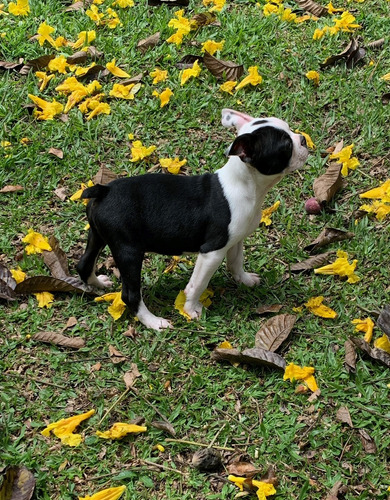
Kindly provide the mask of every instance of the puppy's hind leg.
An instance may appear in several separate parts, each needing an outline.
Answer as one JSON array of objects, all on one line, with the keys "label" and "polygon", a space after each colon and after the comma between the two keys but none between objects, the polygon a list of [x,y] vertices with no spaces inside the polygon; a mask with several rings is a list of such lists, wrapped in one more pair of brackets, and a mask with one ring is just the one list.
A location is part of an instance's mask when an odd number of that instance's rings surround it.
[{"label": "puppy's hind leg", "polygon": [[121,275],[122,283],[122,299],[129,309],[131,314],[139,319],[139,321],[147,327],[158,331],[165,328],[171,328],[172,324],[168,321],[162,318],[156,316],[149,311],[143,301],[141,293],[141,272],[144,253],[130,246],[126,246],[122,245],[118,251],[113,251],[113,255]]},{"label": "puppy's hind leg", "polygon": [[96,266],[96,262],[100,253],[105,246],[105,242],[100,237],[92,225],[89,230],[86,250],[84,254],[77,265],[77,270],[81,278],[86,283],[101,288],[111,287],[112,283],[107,276],[103,275],[96,276],[95,272]]},{"label": "puppy's hind leg", "polygon": [[227,255],[227,268],[232,274],[236,282],[245,284],[247,286],[251,287],[259,284],[260,280],[259,276],[255,273],[248,273],[244,271],[243,266],[244,259],[243,252],[243,241],[240,241],[235,245],[228,250]]}]

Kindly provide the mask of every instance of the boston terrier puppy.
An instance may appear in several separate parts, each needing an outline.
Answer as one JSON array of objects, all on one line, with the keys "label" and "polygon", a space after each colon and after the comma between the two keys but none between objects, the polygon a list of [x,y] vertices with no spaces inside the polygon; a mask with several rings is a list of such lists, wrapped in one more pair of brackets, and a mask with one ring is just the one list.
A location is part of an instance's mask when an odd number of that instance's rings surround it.
[{"label": "boston terrier puppy", "polygon": [[146,327],[158,330],[172,326],[170,322],[151,313],[143,301],[141,293],[141,270],[145,252],[151,252],[167,255],[177,255],[194,252],[199,253],[191,278],[185,289],[186,299],[184,310],[192,318],[199,318],[202,308],[199,298],[208,285],[209,281],[225,257],[228,268],[237,282],[251,287],[259,283],[259,275],[243,271],[243,240],[259,226],[263,201],[268,191],[287,174],[303,166],[308,156],[307,144],[304,137],[291,131],[287,123],[279,118],[255,118],[230,109],[222,109],[222,126],[236,128],[238,135],[226,152],[229,158],[226,164],[216,172],[195,176],[180,176],[155,173],[115,180],[106,185],[96,185],[85,190],[81,197],[90,200],[87,206],[87,213],[90,226],[86,251],[77,265],[77,269],[83,281],[91,285],[103,288],[112,284],[106,276],[95,274],[96,261],[103,248],[108,245],[121,275],[122,283],[122,299],[131,311]]}]

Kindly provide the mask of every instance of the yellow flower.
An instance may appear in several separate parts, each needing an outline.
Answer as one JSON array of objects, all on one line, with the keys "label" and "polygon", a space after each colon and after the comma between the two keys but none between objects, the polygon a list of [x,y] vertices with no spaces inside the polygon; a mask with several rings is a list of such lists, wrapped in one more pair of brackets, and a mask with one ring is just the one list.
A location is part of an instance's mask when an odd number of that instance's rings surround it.
[{"label": "yellow flower", "polygon": [[385,81],[390,81],[390,73],[388,73],[384,75],[380,78],[383,79]]},{"label": "yellow flower", "polygon": [[343,9],[337,8],[334,7],[332,3],[333,2],[329,2],[327,6],[328,13],[333,14],[337,12],[343,12]]},{"label": "yellow flower", "polygon": [[199,65],[198,60],[196,60],[193,65],[192,68],[188,68],[182,71],[181,76],[181,81],[180,83],[182,87],[191,77],[198,77],[201,71],[201,67]]},{"label": "yellow flower", "polygon": [[172,272],[178,267],[179,263],[184,263],[189,265],[193,265],[193,262],[188,259],[181,257],[177,256],[173,256],[171,262],[163,272],[165,274],[171,272]]},{"label": "yellow flower", "polygon": [[101,302],[105,301],[108,302],[112,302],[108,309],[109,314],[113,317],[115,321],[119,319],[123,314],[125,310],[126,306],[124,302],[122,301],[121,296],[121,292],[115,292],[111,293],[108,293],[94,299],[97,302]]},{"label": "yellow flower", "polygon": [[87,16],[99,26],[104,15],[103,13],[99,13],[98,8],[97,9],[96,5],[91,5],[90,9],[88,9],[85,13]]},{"label": "yellow flower", "polygon": [[[176,310],[189,321],[192,319],[184,310],[184,306],[186,301],[186,296],[184,291],[180,291],[177,297],[176,297],[174,306]],[[211,297],[213,297],[214,293],[211,289],[206,289],[201,295],[199,300],[202,305],[207,308],[211,305],[212,301],[211,302]]]},{"label": "yellow flower", "polygon": [[282,21],[291,22],[295,21],[298,15],[292,12],[291,8],[287,8],[280,12],[280,17]]},{"label": "yellow flower", "polygon": [[271,216],[272,213],[277,210],[280,205],[280,201],[278,200],[270,207],[263,210],[262,211],[262,216],[260,222],[260,223],[264,223],[267,227],[268,226],[272,223]]},{"label": "yellow flower", "polygon": [[233,81],[229,80],[230,81],[227,81],[219,87],[220,91],[229,93],[229,94],[233,95],[233,90],[236,86],[237,85],[237,81]]},{"label": "yellow flower", "polygon": [[75,71],[75,75],[78,76],[82,76],[86,74],[89,70],[95,66],[97,65],[95,64],[97,63],[93,62],[88,66],[84,67],[76,67]]},{"label": "yellow flower", "polygon": [[[4,11],[5,6],[4,4],[0,4],[0,15],[8,16],[10,14]],[[1,32],[0,36],[4,35]]]},{"label": "yellow flower", "polygon": [[213,5],[211,9],[209,9],[209,12],[214,12],[212,11],[220,12],[223,8],[226,2],[226,0],[203,0],[203,5],[207,6],[211,4]]},{"label": "yellow flower", "polygon": [[342,163],[343,166],[341,172],[343,176],[348,176],[348,169],[355,170],[360,163],[356,157],[351,158],[352,150],[355,144],[351,144],[351,145],[344,147],[341,151],[337,153],[331,154],[329,158],[338,160],[339,163]]},{"label": "yellow flower", "polygon": [[313,375],[316,370],[312,367],[305,367],[301,368],[293,363],[290,363],[285,369],[283,380],[289,379],[291,382],[295,380],[302,380],[309,388],[313,392],[317,390],[318,388],[316,381]]},{"label": "yellow flower", "polygon": [[182,43],[184,34],[185,34],[183,31],[179,30],[178,31],[169,37],[166,41],[169,43],[173,43],[179,46]]},{"label": "yellow flower", "polygon": [[63,46],[69,45],[66,39],[62,36],[58,36],[54,41],[53,47],[57,49],[57,50]]},{"label": "yellow flower", "polygon": [[229,475],[228,480],[232,482],[242,491],[247,490],[251,490],[251,491],[256,489],[256,494],[259,500],[266,500],[266,496],[274,495],[276,494],[276,490],[273,485],[273,484],[255,480],[250,478],[234,476],[235,475]]},{"label": "yellow flower", "polygon": [[279,11],[279,7],[276,5],[272,3],[266,3],[263,8],[263,15],[267,17],[273,14],[277,14]]},{"label": "yellow flower", "polygon": [[385,202],[390,202],[390,179],[387,179],[383,184],[378,187],[365,192],[359,195],[361,197],[359,198],[376,199],[380,199]]},{"label": "yellow flower", "polygon": [[26,273],[23,272],[19,266],[18,267],[17,269],[11,269],[10,271],[12,275],[12,276],[16,282],[17,283],[19,283],[25,280],[26,276]]},{"label": "yellow flower", "polygon": [[124,99],[134,99],[134,95],[131,91],[135,85],[135,84],[124,85],[118,84],[114,84],[112,89],[109,94],[111,96]]},{"label": "yellow flower", "polygon": [[12,146],[11,142],[2,140],[0,143],[0,146],[3,148],[10,148]]},{"label": "yellow flower", "polygon": [[132,0],[115,0],[113,4],[111,5],[116,6],[117,6],[121,8],[133,7],[134,5],[134,1]]},{"label": "yellow flower", "polygon": [[48,42],[52,45],[56,44],[55,43],[54,39],[50,36],[55,30],[56,29],[50,26],[44,21],[45,22],[41,23],[37,31],[38,35],[37,40],[38,38],[38,43],[42,46],[46,40]]},{"label": "yellow flower", "polygon": [[239,90],[245,86],[251,84],[252,86],[256,86],[262,82],[262,78],[258,73],[258,67],[256,66],[250,66],[248,70],[249,75],[246,77],[237,85],[235,90]]},{"label": "yellow flower", "polygon": [[187,159],[183,159],[181,162],[177,156],[173,159],[171,158],[159,159],[159,162],[162,167],[165,168],[171,173],[177,175],[180,171],[181,167],[187,163]]},{"label": "yellow flower", "polygon": [[363,210],[369,213],[374,213],[376,214],[376,218],[380,221],[384,219],[390,212],[390,205],[385,203],[381,201],[375,200],[371,205],[365,204],[359,207],[360,210]]},{"label": "yellow flower", "polygon": [[337,317],[337,313],[330,308],[322,304],[324,297],[320,296],[317,297],[309,298],[308,302],[304,304],[309,310],[311,312],[316,315],[320,317],[327,318],[332,318],[332,319]]},{"label": "yellow flower", "polygon": [[316,85],[320,84],[319,83],[320,76],[318,72],[316,71],[311,70],[306,73],[306,77],[310,80]]},{"label": "yellow flower", "polygon": [[34,294],[36,297],[38,301],[38,307],[42,308],[47,307],[45,308],[49,308],[51,307],[54,300],[54,296],[52,293],[48,292],[39,292]]},{"label": "yellow flower", "polygon": [[118,14],[112,9],[107,7],[106,14],[110,17],[104,21],[104,25],[105,23],[110,29],[114,29],[115,28],[119,25],[122,25],[121,21],[119,19]]},{"label": "yellow flower", "polygon": [[228,341],[223,341],[222,343],[218,345],[218,348],[221,349],[233,349],[233,348],[232,344]]},{"label": "yellow flower", "polygon": [[304,136],[305,137],[308,148],[313,149],[317,148],[316,147],[314,143],[309,134],[306,133],[298,130],[295,130],[295,132]]},{"label": "yellow flower", "polygon": [[101,94],[94,95],[93,97],[89,97],[82,102],[78,107],[80,111],[84,114],[88,112],[88,110],[94,110],[99,104],[101,100],[105,95],[104,93],[99,93]]},{"label": "yellow flower", "polygon": [[134,141],[132,146],[131,149],[132,159],[129,161],[134,162],[139,161],[149,156],[153,153],[156,148],[156,146],[152,146],[148,147],[143,146],[141,141],[137,140],[139,141]]},{"label": "yellow flower", "polygon": [[88,121],[100,114],[107,114],[107,115],[111,113],[111,109],[108,103],[103,103],[99,102],[87,116],[86,119]]},{"label": "yellow flower", "polygon": [[102,438],[107,439],[120,439],[130,433],[138,433],[147,431],[147,427],[137,425],[133,424],[121,423],[114,423],[111,428],[107,431],[103,432],[99,431],[96,431],[96,435]]},{"label": "yellow flower", "polygon": [[369,318],[363,319],[356,319],[352,320],[352,324],[356,324],[355,331],[363,332],[365,333],[364,340],[369,343],[372,339],[373,333],[373,329],[375,325],[371,318],[367,317]]},{"label": "yellow flower", "polygon": [[335,18],[331,19],[334,21],[334,26],[336,30],[340,30],[346,32],[352,32],[355,28],[360,28],[361,26],[357,24],[354,24],[355,19],[356,20],[354,16],[347,11],[344,11],[339,19]]},{"label": "yellow flower", "polygon": [[165,451],[165,446],[164,448],[161,444],[157,443],[159,444],[154,445],[152,449],[153,450],[157,450],[162,453]]},{"label": "yellow flower", "polygon": [[355,283],[361,280],[354,272],[358,261],[354,259],[351,265],[348,261],[348,255],[346,252],[339,250],[337,253],[337,259],[331,264],[315,269],[314,268],[314,273],[316,274],[337,275],[341,277],[348,277],[347,283]]},{"label": "yellow flower", "polygon": [[157,91],[153,91],[152,95],[158,97],[160,100],[160,108],[161,108],[168,104],[173,93],[169,88],[167,88],[159,94]]},{"label": "yellow flower", "polygon": [[66,68],[68,65],[67,61],[65,56],[61,55],[61,56],[55,58],[51,60],[48,64],[48,69],[53,72],[56,71],[63,74],[67,73]]},{"label": "yellow flower", "polygon": [[30,11],[29,3],[28,0],[17,0],[16,5],[14,2],[10,2],[8,6],[8,12],[16,16],[27,15]]},{"label": "yellow flower", "polygon": [[106,489],[96,493],[91,496],[87,495],[86,497],[78,497],[78,500],[116,500],[120,498],[120,497],[126,489],[125,485],[117,487],[115,487]]},{"label": "yellow flower", "polygon": [[213,40],[208,40],[202,44],[202,48],[201,51],[203,52],[207,51],[209,54],[214,55],[215,52],[220,51],[223,49],[225,42],[223,39],[221,42],[216,42]]},{"label": "yellow flower", "polygon": [[70,44],[73,49],[77,49],[84,46],[85,45],[90,45],[90,43],[94,41],[96,37],[96,33],[95,29],[90,31],[83,31],[78,34],[78,38],[75,42]]},{"label": "yellow flower", "polygon": [[[87,182],[87,184],[83,183],[81,183],[81,188],[73,194],[70,198],[71,201],[79,201],[84,190],[88,187],[92,187],[94,184],[91,179]],[[83,199],[82,201],[85,206],[88,202],[88,200]]]},{"label": "yellow flower", "polygon": [[79,434],[73,434],[73,432],[76,428],[82,421],[91,417],[95,412],[95,410],[91,410],[88,412],[64,419],[62,419],[56,422],[49,424],[41,433],[44,437],[49,437],[51,431],[58,437],[60,438],[62,443],[67,444],[70,446],[78,446],[82,440],[82,436]]},{"label": "yellow flower", "polygon": [[106,68],[115,76],[122,78],[129,78],[130,76],[129,74],[118,67],[116,65],[116,61],[115,57],[112,61],[106,64]]},{"label": "yellow flower", "polygon": [[317,29],[319,28],[315,29],[313,36],[313,40],[319,40],[324,36],[325,32],[325,30],[323,29]]},{"label": "yellow flower", "polygon": [[156,68],[151,72],[148,74],[153,78],[153,82],[151,83],[156,84],[165,81],[168,77],[168,71],[159,69],[160,68]]},{"label": "yellow flower", "polygon": [[27,235],[21,241],[28,244],[25,249],[27,255],[29,255],[38,253],[42,253],[43,250],[52,251],[52,249],[48,241],[48,238],[39,233],[35,232],[33,229],[29,229]]},{"label": "yellow flower", "polygon": [[186,35],[190,33],[191,30],[196,28],[196,23],[193,21],[188,19],[183,16],[184,12],[183,8],[174,14],[176,18],[177,19],[173,18],[168,22],[168,27],[169,27],[173,28],[182,33],[182,35]]},{"label": "yellow flower", "polygon": [[71,93],[75,91],[82,90],[85,88],[83,84],[76,79],[76,77],[72,76],[73,77],[69,77],[61,84],[59,85],[54,89],[58,92],[62,92],[66,94],[67,94]]},{"label": "yellow flower", "polygon": [[390,342],[389,338],[385,333],[383,336],[375,340],[374,345],[375,347],[383,350],[389,354],[390,354]]},{"label": "yellow flower", "polygon": [[46,87],[51,79],[52,79],[56,76],[53,74],[49,75],[48,76],[46,72],[37,71],[35,74],[38,78],[40,82],[39,92],[40,91],[42,92]]}]

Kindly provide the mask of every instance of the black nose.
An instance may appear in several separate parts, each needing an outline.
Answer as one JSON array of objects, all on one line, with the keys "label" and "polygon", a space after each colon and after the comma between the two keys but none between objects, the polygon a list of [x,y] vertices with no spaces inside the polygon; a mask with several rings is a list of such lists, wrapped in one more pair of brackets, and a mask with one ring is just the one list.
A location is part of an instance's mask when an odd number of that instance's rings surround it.
[{"label": "black nose", "polygon": [[307,143],[306,138],[302,135],[301,134],[300,142],[301,146],[306,147],[307,147]]}]

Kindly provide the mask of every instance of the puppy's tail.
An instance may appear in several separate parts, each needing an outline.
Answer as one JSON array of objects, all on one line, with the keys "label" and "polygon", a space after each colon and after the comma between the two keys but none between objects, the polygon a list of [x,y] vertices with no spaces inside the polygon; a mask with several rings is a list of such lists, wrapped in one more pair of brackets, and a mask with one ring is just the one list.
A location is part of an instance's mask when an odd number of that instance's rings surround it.
[{"label": "puppy's tail", "polygon": [[84,190],[80,197],[83,199],[89,199],[93,198],[99,200],[104,198],[108,193],[110,189],[108,185],[95,184],[97,185],[95,185]]}]

